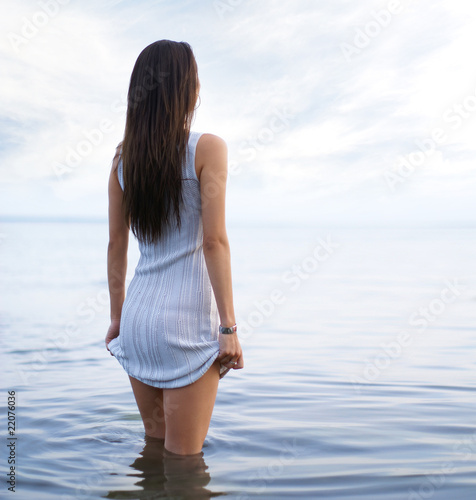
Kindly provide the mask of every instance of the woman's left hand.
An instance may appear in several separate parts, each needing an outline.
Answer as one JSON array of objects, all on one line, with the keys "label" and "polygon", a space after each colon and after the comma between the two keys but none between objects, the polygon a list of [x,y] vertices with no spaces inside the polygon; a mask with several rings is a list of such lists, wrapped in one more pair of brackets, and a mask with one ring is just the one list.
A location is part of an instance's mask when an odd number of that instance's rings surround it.
[{"label": "woman's left hand", "polygon": [[114,355],[109,351],[108,345],[110,341],[118,337],[119,336],[119,332],[120,320],[111,320],[111,324],[109,328],[105,339],[106,347],[112,356]]},{"label": "woman's left hand", "polygon": [[219,333],[219,353],[217,357],[221,364],[229,368],[240,369],[244,367],[244,363],[242,349],[236,333],[228,334],[223,334]]}]

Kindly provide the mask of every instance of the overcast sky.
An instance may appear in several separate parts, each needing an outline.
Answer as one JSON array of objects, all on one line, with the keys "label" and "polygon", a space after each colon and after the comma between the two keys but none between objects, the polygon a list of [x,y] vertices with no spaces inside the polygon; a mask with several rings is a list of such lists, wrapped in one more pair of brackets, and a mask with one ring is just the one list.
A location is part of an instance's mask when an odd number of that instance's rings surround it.
[{"label": "overcast sky", "polygon": [[1,33],[1,189],[0,216],[107,217],[107,182],[114,149],[122,137],[125,120],[125,99],[132,67],[140,51],[151,42],[165,38],[190,43],[196,55],[201,83],[201,104],[192,128],[221,135],[229,145],[228,219],[233,222],[318,223],[414,223],[427,222],[476,223],[476,68],[473,61],[476,42],[476,3],[465,0],[363,1],[338,0],[222,0],[192,1],[184,0],[28,1],[12,1],[0,19]]}]

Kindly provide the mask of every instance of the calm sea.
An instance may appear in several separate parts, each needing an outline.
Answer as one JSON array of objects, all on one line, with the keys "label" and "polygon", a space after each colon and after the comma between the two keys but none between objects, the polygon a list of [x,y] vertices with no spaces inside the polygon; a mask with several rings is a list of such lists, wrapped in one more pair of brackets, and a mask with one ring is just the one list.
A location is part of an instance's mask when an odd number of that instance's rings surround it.
[{"label": "calm sea", "polygon": [[[103,223],[4,222],[0,226],[2,395],[5,409],[9,390],[15,392],[15,435],[8,436],[6,411],[2,428],[2,498],[43,500],[84,498],[149,499],[206,499],[225,495],[231,499],[308,499],[463,500],[476,498],[476,234],[474,228],[228,227],[232,251],[235,303],[245,355],[245,369],[230,372],[220,382],[215,409],[202,454],[194,459],[164,459],[159,442],[145,442],[143,428],[125,372],[103,346],[109,315],[106,273],[107,224]],[[9,493],[6,474],[14,436],[15,493]],[[128,282],[132,277],[138,254],[136,242],[131,238]]]}]

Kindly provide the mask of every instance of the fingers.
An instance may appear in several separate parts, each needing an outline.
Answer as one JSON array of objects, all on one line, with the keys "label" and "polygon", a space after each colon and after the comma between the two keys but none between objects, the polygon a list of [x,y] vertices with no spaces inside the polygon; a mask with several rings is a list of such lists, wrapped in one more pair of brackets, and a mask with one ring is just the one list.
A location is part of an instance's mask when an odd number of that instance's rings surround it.
[{"label": "fingers", "polygon": [[234,366],[235,360],[232,356],[227,356],[220,359],[219,357],[219,359],[221,364],[225,365],[226,366],[230,366],[230,367]]},{"label": "fingers", "polygon": [[240,355],[231,355],[223,356],[222,358],[218,358],[222,365],[235,369],[243,368],[244,364],[242,354],[238,354]]},{"label": "fingers", "polygon": [[234,369],[243,368],[244,364],[243,365],[242,351],[241,347],[237,338],[235,335],[220,335],[219,340],[220,347],[219,350],[219,354],[217,358],[223,366]]},{"label": "fingers", "polygon": [[240,369],[244,367],[244,362],[243,357],[244,356],[240,355],[236,363],[233,368],[236,369]]},{"label": "fingers", "polygon": [[106,348],[111,355],[111,356],[115,356],[114,355],[110,350],[108,346],[108,343],[110,342],[106,341]]},{"label": "fingers", "polygon": [[239,358],[240,354],[241,353],[235,352],[220,352],[217,359],[223,364],[227,364],[231,362],[233,364]]}]

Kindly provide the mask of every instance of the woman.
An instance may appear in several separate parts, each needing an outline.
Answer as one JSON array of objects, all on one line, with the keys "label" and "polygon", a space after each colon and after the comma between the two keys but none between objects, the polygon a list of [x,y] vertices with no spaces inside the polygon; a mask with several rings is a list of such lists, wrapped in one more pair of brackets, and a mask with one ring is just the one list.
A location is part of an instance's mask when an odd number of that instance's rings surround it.
[{"label": "woman", "polygon": [[[190,130],[200,87],[196,62],[188,43],[160,40],[146,47],[138,57],[131,76],[124,139],[115,153],[109,181],[109,216],[108,277],[111,305],[111,323],[106,338],[106,347],[128,373],[147,436],[163,439],[166,452],[188,456],[200,452],[209,427],[219,381],[231,368],[240,369],[244,367],[242,351],[237,335],[233,304],[230,251],[225,225],[225,195],[227,171],[227,148],[223,139],[211,134],[201,134]],[[125,284],[129,227],[138,240],[141,256],[125,298]]]}]

